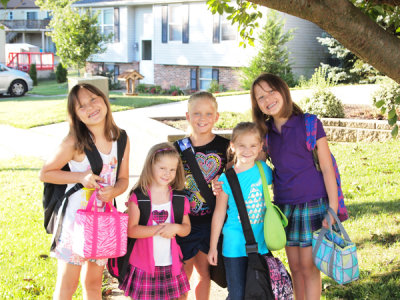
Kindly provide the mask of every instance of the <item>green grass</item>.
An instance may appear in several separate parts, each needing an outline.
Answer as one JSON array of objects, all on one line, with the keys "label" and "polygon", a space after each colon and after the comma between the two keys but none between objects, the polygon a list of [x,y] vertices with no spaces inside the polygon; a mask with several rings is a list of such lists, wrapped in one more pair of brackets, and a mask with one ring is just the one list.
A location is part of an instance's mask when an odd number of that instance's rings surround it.
[{"label": "green grass", "polygon": [[28,92],[28,95],[31,94],[49,96],[60,95],[64,95],[68,93],[68,83],[57,83],[56,80],[39,80],[37,86],[34,86],[32,90]]},{"label": "green grass", "polygon": [[[0,99],[0,124],[5,124],[20,128],[29,128],[66,121],[66,97],[60,96],[62,97],[37,97],[29,96],[31,97],[13,98],[4,98]],[[110,92],[110,100],[112,112],[126,110],[182,100],[188,97],[160,96],[139,96],[133,97],[129,96],[125,96],[120,92]]]},{"label": "green grass", "polygon": [[[400,141],[390,141],[385,143],[331,143],[331,149],[337,159],[342,178],[345,201],[351,218],[343,223],[352,240],[356,243],[361,275],[358,281],[342,287],[323,275],[323,299],[400,299],[400,179]],[[2,202],[0,213],[0,299],[50,299],[54,288],[56,275],[56,260],[48,257],[50,243],[50,236],[46,234],[42,224],[43,220],[43,213],[41,201],[42,186],[37,177],[42,161],[32,158],[21,157],[8,160],[0,160],[0,191]],[[284,253],[280,251],[277,255],[287,263]],[[81,299],[81,293],[79,289],[74,299]]]}]

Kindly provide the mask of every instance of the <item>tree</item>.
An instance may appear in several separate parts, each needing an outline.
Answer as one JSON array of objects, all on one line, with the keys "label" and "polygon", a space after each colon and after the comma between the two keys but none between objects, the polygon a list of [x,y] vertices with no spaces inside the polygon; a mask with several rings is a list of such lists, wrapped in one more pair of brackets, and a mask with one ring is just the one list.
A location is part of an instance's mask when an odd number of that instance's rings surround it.
[{"label": "tree", "polygon": [[43,9],[51,10],[52,16],[49,26],[52,30],[49,34],[56,46],[56,54],[59,56],[62,63],[67,66],[72,66],[78,68],[78,73],[80,68],[84,67],[89,56],[105,52],[106,49],[105,44],[112,36],[105,36],[101,34],[97,25],[97,15],[93,14],[89,11],[80,10],[70,6],[74,1],[64,0],[39,0],[35,3]]},{"label": "tree", "polygon": [[[209,7],[213,13],[227,13],[230,20],[239,24],[239,29],[241,37],[253,44],[252,36],[254,29],[257,25],[257,21],[262,15],[257,9],[257,4],[273,9],[313,22],[328,33],[358,57],[395,81],[400,84],[400,38],[400,0],[303,0],[299,1],[287,0],[207,0]],[[394,130],[398,129],[396,124]]]},{"label": "tree", "polygon": [[259,41],[259,52],[251,61],[249,66],[242,68],[243,75],[242,84],[245,89],[250,89],[251,84],[258,75],[263,72],[267,72],[276,74],[282,77],[287,82],[289,86],[293,86],[295,82],[291,71],[291,67],[289,61],[289,54],[285,44],[293,38],[293,30],[284,33],[284,22],[278,15],[276,11],[270,10],[267,16],[267,21],[260,34],[258,37]]}]

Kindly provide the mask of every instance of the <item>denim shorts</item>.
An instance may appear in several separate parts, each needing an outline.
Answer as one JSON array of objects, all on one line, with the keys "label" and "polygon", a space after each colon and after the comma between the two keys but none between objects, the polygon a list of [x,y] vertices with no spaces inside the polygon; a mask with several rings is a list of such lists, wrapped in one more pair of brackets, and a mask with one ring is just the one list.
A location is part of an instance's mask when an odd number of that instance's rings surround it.
[{"label": "denim shorts", "polygon": [[211,223],[201,223],[199,224],[193,224],[191,227],[191,231],[189,235],[185,237],[176,237],[176,239],[181,248],[183,256],[183,260],[188,260],[195,256],[200,251],[208,255],[209,248],[211,227]]}]

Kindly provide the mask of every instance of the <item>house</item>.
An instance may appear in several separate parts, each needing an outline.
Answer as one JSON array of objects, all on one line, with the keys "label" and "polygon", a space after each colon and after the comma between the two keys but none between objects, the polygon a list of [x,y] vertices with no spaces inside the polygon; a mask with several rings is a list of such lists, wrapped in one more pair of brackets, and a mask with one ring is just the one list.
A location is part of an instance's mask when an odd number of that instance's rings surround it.
[{"label": "house", "polygon": [[0,22],[0,63],[5,64],[6,59],[5,50],[5,27]]},{"label": "house", "polygon": [[[144,76],[142,83],[153,84],[168,88],[172,85],[178,86],[182,89],[199,90],[207,89],[212,80],[216,80],[228,89],[240,89],[240,73],[237,68],[248,64],[249,60],[256,54],[256,48],[249,46],[245,48],[239,46],[240,37],[236,26],[232,26],[226,17],[212,14],[208,8],[205,0],[152,0],[118,0],[114,1],[106,0],[82,0],[73,4],[78,7],[89,8],[98,12],[99,27],[103,33],[115,33],[112,42],[107,45],[106,53],[92,56],[87,64],[87,71],[94,73],[105,71],[114,72],[115,78],[121,73],[128,69],[134,69]],[[285,14],[281,14],[286,19],[286,28],[298,28],[295,38],[288,45],[295,74],[310,76],[318,66],[325,58],[326,54],[315,38],[322,35],[322,30],[312,23]]]},{"label": "house", "polygon": [[50,37],[44,34],[50,30],[46,28],[50,20],[50,15],[49,11],[41,11],[39,7],[35,5],[35,0],[10,0],[7,4],[6,8],[0,5],[0,16],[2,24],[6,26],[6,44],[23,43],[27,43],[38,47],[43,52],[55,52],[55,46]]}]

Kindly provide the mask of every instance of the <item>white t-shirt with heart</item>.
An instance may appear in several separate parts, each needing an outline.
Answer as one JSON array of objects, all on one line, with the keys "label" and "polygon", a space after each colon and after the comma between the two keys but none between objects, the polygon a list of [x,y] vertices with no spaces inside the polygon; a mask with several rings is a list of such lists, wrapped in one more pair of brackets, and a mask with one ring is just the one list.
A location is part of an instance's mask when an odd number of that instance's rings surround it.
[{"label": "white t-shirt with heart", "polygon": [[[159,235],[155,235],[153,238],[153,253],[155,262],[155,266],[167,266],[172,265],[171,243],[171,239],[164,238]],[[152,209],[153,225],[164,223],[171,223],[171,201],[163,204],[152,204]]]}]

